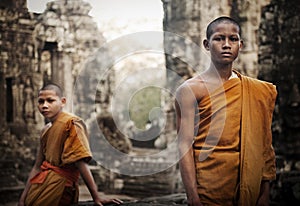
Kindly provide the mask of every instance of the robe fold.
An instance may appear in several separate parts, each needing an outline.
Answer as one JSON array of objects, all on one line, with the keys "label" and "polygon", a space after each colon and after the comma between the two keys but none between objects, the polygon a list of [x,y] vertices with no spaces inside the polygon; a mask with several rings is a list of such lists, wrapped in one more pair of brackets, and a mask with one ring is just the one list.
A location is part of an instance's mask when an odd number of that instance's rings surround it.
[{"label": "robe fold", "polygon": [[275,155],[272,145],[272,133],[271,129],[272,119],[277,93],[276,88],[273,84],[244,76],[239,74],[242,81],[242,96],[243,100],[242,107],[241,136],[241,149],[240,182],[240,198],[239,205],[244,206],[249,206],[256,205],[260,190],[260,185],[262,180],[273,180],[276,178]]},{"label": "robe fold", "polygon": [[211,92],[198,103],[198,113],[196,113],[195,121],[195,130],[196,136],[193,143],[197,178],[198,192],[202,205],[213,205],[232,206],[234,201],[235,193],[239,181],[239,177],[238,173],[240,161],[239,157],[240,143],[239,137],[241,113],[241,99],[240,95],[241,91],[241,82],[239,78],[236,78],[226,81],[223,86]]},{"label": "robe fold", "polygon": [[87,131],[85,125],[81,119],[73,115],[63,112],[62,112],[49,128],[41,135],[41,149],[44,156],[45,160],[41,166],[41,172],[31,179],[31,186],[26,198],[25,203],[26,206],[34,206],[41,205],[46,206],[65,205],[69,205],[78,201],[78,184],[79,172],[74,163],[79,160],[89,161],[92,158],[89,146]]},{"label": "robe fold", "polygon": [[197,179],[198,192],[200,199],[204,205],[220,205],[225,206],[240,205],[244,206],[251,205],[255,205],[259,193],[261,180],[270,180],[275,178],[275,155],[272,147],[271,124],[276,94],[275,86],[269,83],[243,76],[236,72],[238,76],[225,82],[223,86],[211,92],[198,103],[198,109],[195,116],[195,137],[193,145]]}]

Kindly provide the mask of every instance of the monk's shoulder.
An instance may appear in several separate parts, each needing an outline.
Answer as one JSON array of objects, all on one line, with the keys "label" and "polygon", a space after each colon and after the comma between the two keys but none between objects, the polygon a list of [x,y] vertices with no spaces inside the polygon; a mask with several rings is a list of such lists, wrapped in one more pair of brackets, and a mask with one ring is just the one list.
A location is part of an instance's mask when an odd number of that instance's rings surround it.
[{"label": "monk's shoulder", "polygon": [[178,95],[183,95],[187,96],[188,95],[192,95],[194,99],[195,98],[200,99],[207,93],[207,90],[204,82],[200,77],[196,76],[187,80],[177,88],[176,93]]},{"label": "monk's shoulder", "polygon": [[83,120],[79,117],[71,113],[66,112],[62,112],[59,116],[56,121],[58,125],[59,124],[63,127],[65,131],[68,131],[72,129],[70,128],[76,127],[74,126],[78,123],[82,124]]},{"label": "monk's shoulder", "polygon": [[244,78],[248,80],[251,85],[252,86],[260,89],[264,89],[262,90],[261,91],[269,90],[272,91],[276,90],[276,86],[273,83],[262,80],[256,78],[244,76]]},{"label": "monk's shoulder", "polygon": [[252,90],[255,96],[260,96],[264,98],[270,98],[273,102],[277,95],[277,91],[276,87],[273,83],[258,79],[250,77],[244,76],[243,78],[243,82],[247,81],[249,85],[249,89],[251,86],[251,92]]}]

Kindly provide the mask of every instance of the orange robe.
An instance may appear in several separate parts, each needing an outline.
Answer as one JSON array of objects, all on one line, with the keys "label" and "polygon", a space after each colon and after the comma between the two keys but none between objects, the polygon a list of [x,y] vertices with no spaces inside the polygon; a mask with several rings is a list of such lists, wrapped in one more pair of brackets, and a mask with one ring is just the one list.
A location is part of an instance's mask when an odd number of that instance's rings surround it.
[{"label": "orange robe", "polygon": [[[224,206],[229,205],[255,205],[258,195],[261,179],[273,179],[275,176],[275,157],[271,145],[271,129],[270,127],[276,94],[275,87],[271,84],[248,78],[238,74],[238,78],[234,78],[225,82],[222,87],[212,92],[198,103],[198,112],[195,117],[195,139],[193,144],[199,197],[204,205],[220,205]],[[265,168],[265,175],[260,171],[256,171],[256,161],[259,161],[259,166]],[[253,110],[262,113],[257,115]],[[248,86],[247,80],[251,81]],[[244,177],[248,175],[252,177]],[[240,200],[238,197],[240,192]]]},{"label": "orange robe", "polygon": [[49,129],[44,132],[41,137],[41,148],[44,155],[45,159],[41,167],[41,172],[31,179],[31,186],[25,201],[26,206],[35,206],[42,205],[44,206],[69,205],[78,201],[78,187],[77,185],[79,176],[79,172],[74,163],[79,160],[84,159],[88,162],[91,158],[91,154],[88,141],[87,131],[84,122],[77,117],[67,113],[62,112]]},{"label": "orange robe", "polygon": [[276,88],[273,84],[261,81],[244,76],[240,76],[242,80],[242,89],[243,93],[242,95],[243,101],[242,106],[241,135],[241,154],[240,177],[240,196],[239,205],[244,206],[251,206],[256,204],[259,195],[261,180],[274,180],[276,177],[275,154],[272,145],[272,133],[271,129],[272,119],[277,93]]}]

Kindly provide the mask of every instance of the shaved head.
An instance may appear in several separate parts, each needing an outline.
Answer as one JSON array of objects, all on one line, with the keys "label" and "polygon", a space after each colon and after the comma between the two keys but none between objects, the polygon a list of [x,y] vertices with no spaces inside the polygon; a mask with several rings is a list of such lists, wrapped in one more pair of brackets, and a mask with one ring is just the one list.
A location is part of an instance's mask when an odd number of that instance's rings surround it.
[{"label": "shaved head", "polygon": [[54,83],[49,83],[47,84],[40,89],[39,92],[41,91],[50,90],[55,91],[55,92],[60,98],[63,97],[63,93],[62,88],[58,85]]},{"label": "shaved head", "polygon": [[214,31],[215,26],[221,23],[230,23],[236,25],[238,29],[239,34],[241,37],[241,28],[238,22],[231,18],[226,16],[223,16],[219,17],[212,21],[207,27],[206,34],[206,38],[209,39],[210,39],[211,35],[215,32]]}]

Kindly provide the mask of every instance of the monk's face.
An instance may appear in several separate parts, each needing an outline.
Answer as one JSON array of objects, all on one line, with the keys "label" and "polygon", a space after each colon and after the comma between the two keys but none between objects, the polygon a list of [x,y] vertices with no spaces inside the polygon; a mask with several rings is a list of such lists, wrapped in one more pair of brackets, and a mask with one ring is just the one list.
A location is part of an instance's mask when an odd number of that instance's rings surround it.
[{"label": "monk's face", "polygon": [[38,108],[40,112],[44,117],[48,119],[52,122],[55,121],[64,106],[66,102],[66,99],[63,97],[59,97],[54,90],[43,90],[39,92],[38,101]]},{"label": "monk's face", "polygon": [[215,25],[213,29],[213,33],[210,38],[210,39],[204,41],[204,46],[211,54],[211,60],[216,64],[225,65],[230,64],[237,58],[239,51],[241,48],[243,43],[240,37],[239,32],[239,28],[235,25],[233,23],[227,22],[222,22],[220,23]]}]

